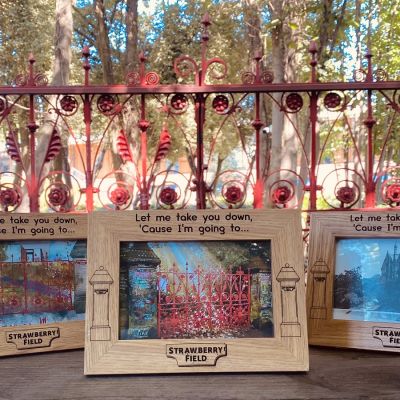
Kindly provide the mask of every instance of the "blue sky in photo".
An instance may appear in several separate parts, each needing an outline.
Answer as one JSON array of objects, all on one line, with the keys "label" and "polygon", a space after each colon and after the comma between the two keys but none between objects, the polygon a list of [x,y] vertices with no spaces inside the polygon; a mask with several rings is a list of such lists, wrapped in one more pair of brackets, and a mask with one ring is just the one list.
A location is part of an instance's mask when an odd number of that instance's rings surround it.
[{"label": "blue sky in photo", "polygon": [[206,269],[219,267],[220,263],[215,258],[200,242],[189,241],[187,242],[149,242],[148,245],[156,254],[161,260],[161,265],[171,268],[174,263],[183,271],[187,262],[188,264],[188,269],[191,273],[199,264]]},{"label": "blue sky in photo", "polygon": [[369,278],[381,273],[381,266],[388,251],[391,256],[394,250],[394,247],[397,246],[397,254],[400,254],[400,237],[398,238],[348,238],[336,240],[336,260],[335,271],[336,275],[343,273],[346,270],[351,270],[359,267],[363,278]]},{"label": "blue sky in photo", "polygon": [[49,261],[62,260],[67,260],[70,258],[70,254],[76,242],[77,241],[17,241],[13,242],[7,242],[7,247],[6,254],[7,258],[3,261],[9,262],[13,261],[18,263],[21,259],[21,245],[26,249],[33,249],[35,254],[35,259],[40,260],[40,249],[43,253],[47,253]]}]

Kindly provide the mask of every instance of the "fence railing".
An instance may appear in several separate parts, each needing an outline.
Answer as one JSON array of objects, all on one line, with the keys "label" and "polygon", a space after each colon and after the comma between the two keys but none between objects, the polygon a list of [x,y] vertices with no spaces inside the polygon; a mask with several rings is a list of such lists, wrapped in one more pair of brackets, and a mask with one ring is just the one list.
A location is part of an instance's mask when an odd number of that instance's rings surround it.
[{"label": "fence railing", "polygon": [[59,260],[60,261],[38,261],[4,262],[0,262],[0,315],[37,313],[67,311],[74,308],[73,302],[74,280],[74,266],[72,262]]},{"label": "fence railing", "polygon": [[[225,79],[228,66],[220,57],[207,58],[209,20],[203,20],[200,62],[188,56],[180,56],[173,62],[178,84],[161,84],[158,74],[146,69],[146,58],[141,54],[138,71],[130,72],[122,85],[99,85],[90,83],[90,62],[88,48],[83,51],[84,84],[79,86],[48,86],[44,75],[35,71],[33,56],[29,60],[29,71],[16,78],[13,86],[0,86],[0,128],[4,135],[4,146],[0,161],[0,206],[3,211],[65,211],[84,210],[90,212],[98,208],[117,210],[132,208],[185,208],[294,207],[310,210],[325,208],[340,209],[383,206],[398,207],[400,203],[400,188],[398,138],[400,104],[399,97],[400,81],[390,80],[383,70],[374,68],[371,54],[367,54],[365,68],[356,71],[352,82],[319,82],[318,77],[317,50],[315,45],[310,45],[310,81],[306,83],[275,83],[273,74],[263,68],[261,55],[255,54],[252,71],[243,71],[240,82],[232,84],[218,83]],[[273,113],[280,114],[282,131],[272,124]],[[286,143],[280,144],[280,136],[285,133]]]},{"label": "fence railing", "polygon": [[235,272],[213,271],[204,271],[199,267],[192,271],[180,271],[175,267],[167,271],[158,273],[157,285],[158,289],[158,335],[162,338],[185,337],[201,336],[206,332],[216,335],[222,332],[239,331],[250,327],[250,309],[251,305],[250,274],[239,269]]}]

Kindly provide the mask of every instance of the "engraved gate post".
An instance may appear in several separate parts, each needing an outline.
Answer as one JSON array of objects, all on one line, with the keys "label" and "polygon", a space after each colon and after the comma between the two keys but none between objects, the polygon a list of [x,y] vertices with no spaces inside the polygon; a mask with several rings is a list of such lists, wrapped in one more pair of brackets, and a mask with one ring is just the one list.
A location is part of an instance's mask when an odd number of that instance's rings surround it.
[{"label": "engraved gate post", "polygon": [[326,283],[327,275],[330,271],[326,263],[321,259],[320,259],[315,262],[310,271],[313,276],[312,299],[312,306],[310,312],[310,319],[327,319],[326,296]]},{"label": "engraved gate post", "polygon": [[107,341],[111,339],[111,329],[109,323],[109,292],[110,286],[113,282],[113,280],[109,273],[102,266],[97,270],[95,272],[89,281],[93,288],[93,307],[92,324],[90,330],[90,340],[95,341]]},{"label": "engraved gate post", "polygon": [[282,311],[281,334],[282,337],[297,337],[301,336],[301,328],[298,319],[297,293],[296,284],[300,279],[296,272],[289,264],[285,264],[281,269],[276,279],[280,283],[281,291]]}]

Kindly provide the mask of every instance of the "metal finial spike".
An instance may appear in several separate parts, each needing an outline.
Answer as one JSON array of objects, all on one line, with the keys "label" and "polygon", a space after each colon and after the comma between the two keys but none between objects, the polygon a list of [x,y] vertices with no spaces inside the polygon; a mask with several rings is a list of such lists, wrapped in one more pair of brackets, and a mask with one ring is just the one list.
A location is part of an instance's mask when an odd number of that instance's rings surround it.
[{"label": "metal finial spike", "polygon": [[82,51],[82,56],[86,58],[88,58],[90,55],[90,51],[88,46],[87,45],[85,46],[84,47]]},{"label": "metal finial spike", "polygon": [[317,45],[316,41],[312,40],[311,40],[309,44],[309,50],[308,48],[309,53],[314,54],[316,54],[318,51]]},{"label": "metal finial spike", "polygon": [[206,27],[211,25],[210,17],[209,16],[208,12],[206,12],[203,17],[201,22],[205,27],[206,25]]},{"label": "metal finial spike", "polygon": [[261,49],[260,51],[259,49],[255,51],[254,56],[254,60],[258,61],[262,59],[262,54]]},{"label": "metal finial spike", "polygon": [[140,62],[145,62],[147,59],[143,51],[141,51],[139,55],[139,58]]}]

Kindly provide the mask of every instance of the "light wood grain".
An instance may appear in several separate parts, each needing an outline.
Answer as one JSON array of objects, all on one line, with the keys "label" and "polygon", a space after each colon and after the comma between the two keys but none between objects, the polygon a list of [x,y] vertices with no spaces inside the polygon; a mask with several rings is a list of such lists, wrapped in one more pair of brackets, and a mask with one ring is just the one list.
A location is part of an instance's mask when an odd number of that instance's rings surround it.
[{"label": "light wood grain", "polygon": [[[171,221],[156,224],[159,226],[173,228],[171,233],[144,233],[140,225],[147,224],[148,212],[93,213],[89,218],[88,271],[89,280],[101,266],[107,271],[113,283],[109,285],[109,318],[110,334],[108,341],[106,329],[100,329],[103,341],[91,334],[94,318],[100,310],[95,309],[93,285],[89,283],[87,289],[85,361],[85,374],[167,373],[227,372],[242,371],[296,371],[308,369],[308,358],[303,259],[300,219],[298,211],[235,210],[186,211],[151,212],[151,217],[154,221],[158,215],[171,217]],[[186,241],[188,240],[270,240],[272,251],[273,313],[275,332],[275,337],[254,339],[244,338],[237,339],[165,340],[158,339],[138,340],[118,340],[119,284],[119,241]],[[215,366],[199,366],[187,368],[178,367],[176,360],[166,357],[166,344],[177,343],[194,343],[206,344],[210,342],[226,343],[228,347],[228,356],[220,358]],[[202,218],[207,215],[220,216],[220,225],[225,227],[226,233],[222,235],[216,232],[205,235],[199,234],[198,227],[203,226]],[[298,277],[294,291],[283,292],[280,287],[286,284],[285,276],[279,281],[278,276],[282,268],[293,269]],[[177,232],[177,213],[197,216],[197,221],[191,223],[194,233]],[[229,213],[236,216],[248,215],[250,220],[234,221],[225,218]],[[231,232],[230,226],[233,222],[241,227],[240,232]],[[285,304],[286,295],[292,296],[295,303]],[[285,320],[298,321],[292,325]]]},{"label": "light wood grain", "polygon": [[[310,344],[328,346],[367,349],[379,351],[385,351],[400,352],[400,347],[383,347],[381,340],[373,337],[374,327],[391,328],[400,329],[400,323],[367,322],[352,320],[340,320],[332,318],[334,281],[335,273],[335,249],[337,238],[375,238],[400,237],[400,233],[389,230],[386,221],[386,215],[396,216],[397,212],[392,210],[372,211],[362,211],[330,212],[313,213],[311,218],[309,254],[309,268],[307,278],[307,307]],[[314,270],[322,261],[330,271],[325,276],[325,282],[323,276],[318,277]],[[355,220],[363,215],[362,221]],[[372,230],[364,231],[362,226]]]},{"label": "light wood grain", "polygon": [[[84,321],[71,321],[64,322],[24,326],[0,327],[0,356],[15,355],[82,348],[84,347]],[[87,239],[87,214],[45,214],[47,213],[18,214],[0,213],[0,221],[5,220],[0,225],[0,229],[6,229],[7,233],[0,234],[0,240],[6,241],[37,240],[54,240]],[[7,332],[15,333],[22,332],[27,330],[32,331],[46,328],[59,328],[59,337],[53,339],[48,347],[36,347],[28,349],[18,349],[14,343],[7,343]],[[13,227],[23,228],[25,232],[15,230],[13,234]],[[15,223],[20,218],[27,221],[27,223]],[[50,221],[45,223],[40,223],[38,219]],[[49,232],[49,228],[54,228],[54,233]],[[61,233],[59,227],[67,230]],[[69,224],[64,222],[65,218],[69,220]]]}]

